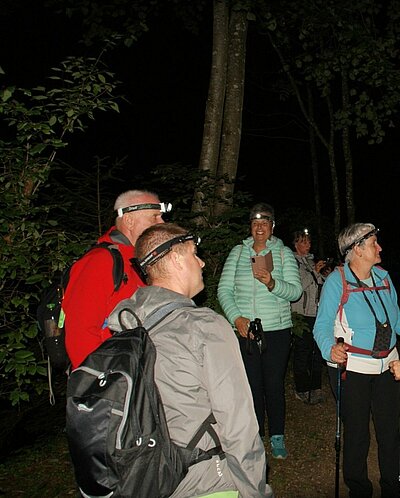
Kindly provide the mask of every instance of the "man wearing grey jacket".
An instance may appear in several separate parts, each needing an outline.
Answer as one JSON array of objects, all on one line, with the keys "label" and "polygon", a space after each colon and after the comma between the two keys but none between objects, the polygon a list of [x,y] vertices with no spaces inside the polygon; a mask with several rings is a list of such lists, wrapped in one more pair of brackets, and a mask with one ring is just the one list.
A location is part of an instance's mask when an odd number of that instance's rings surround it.
[{"label": "man wearing grey jacket", "polygon": [[[197,256],[197,238],[175,224],[160,224],[145,230],[136,243],[136,261],[147,276],[148,287],[140,288],[131,298],[120,303],[109,318],[109,327],[118,331],[120,319],[127,327],[134,327],[137,323],[128,323],[130,314],[118,316],[120,311],[128,306],[136,313],[142,322],[154,311],[169,303],[179,303],[183,306],[175,310],[148,332],[156,348],[155,379],[164,407],[171,438],[179,446],[186,446],[207,417],[212,413],[217,421],[213,424],[226,458],[216,456],[193,466],[170,498],[185,498],[211,495],[215,493],[222,497],[240,497],[244,498],[273,497],[272,489],[266,482],[266,462],[264,448],[259,434],[251,394],[237,341],[228,322],[209,308],[197,307],[191,299],[204,288],[202,273],[204,262]],[[215,443],[207,431],[196,446],[206,450],[213,448]]]}]

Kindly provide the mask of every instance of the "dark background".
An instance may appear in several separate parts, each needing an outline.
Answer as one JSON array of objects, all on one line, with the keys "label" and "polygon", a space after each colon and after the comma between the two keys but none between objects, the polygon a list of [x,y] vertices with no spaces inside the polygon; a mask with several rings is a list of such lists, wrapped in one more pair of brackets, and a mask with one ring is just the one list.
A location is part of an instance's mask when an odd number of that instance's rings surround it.
[{"label": "dark background", "polygon": [[[212,40],[212,10],[201,24],[198,36],[188,32],[174,19],[163,18],[151,24],[150,31],[146,33],[130,48],[120,48],[108,57],[107,63],[122,83],[120,90],[127,100],[120,103],[121,113],[99,113],[85,134],[76,133],[70,140],[71,145],[60,157],[76,167],[84,169],[93,164],[95,155],[115,159],[126,158],[123,175],[124,188],[141,188],[134,179],[160,164],[180,163],[197,167],[201,145],[205,105],[208,89]],[[275,206],[277,217],[277,233],[279,237],[279,216],[289,208],[301,211],[314,210],[314,197],[306,128],[294,98],[284,98],[272,85],[281,69],[266,37],[256,32],[254,24],[250,22],[247,45],[246,78],[241,149],[239,161],[237,188],[251,193],[256,201],[263,200]],[[44,82],[52,66],[57,65],[65,56],[77,53],[91,53],[89,49],[79,42],[82,33],[79,19],[70,20],[53,12],[40,1],[6,0],[0,13],[0,64],[6,75],[0,75],[0,85],[33,86]],[[354,145],[354,186],[357,221],[370,221],[382,228],[380,238],[382,245],[389,244],[393,248],[397,239],[393,231],[400,171],[397,151],[398,131],[392,128],[381,146],[370,146],[361,140]],[[333,217],[330,178],[325,152],[321,151],[321,169],[320,176],[323,213],[329,221]],[[344,174],[338,169],[342,196],[344,192]]]}]

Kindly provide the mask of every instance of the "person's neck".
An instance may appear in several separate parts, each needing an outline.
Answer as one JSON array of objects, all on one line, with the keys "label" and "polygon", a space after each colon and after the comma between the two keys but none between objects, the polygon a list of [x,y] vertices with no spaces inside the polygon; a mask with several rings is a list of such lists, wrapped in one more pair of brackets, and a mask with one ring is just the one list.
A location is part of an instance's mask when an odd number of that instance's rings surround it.
[{"label": "person's neck", "polygon": [[254,242],[253,244],[253,248],[254,250],[257,254],[266,248],[266,242]]},{"label": "person's neck", "polygon": [[360,280],[366,280],[371,277],[371,267],[366,267],[356,261],[353,261],[348,264],[350,268],[353,272],[359,279]]},{"label": "person's neck", "polygon": [[183,296],[191,298],[189,294],[188,290],[184,289],[184,285],[183,287],[179,282],[175,282],[167,281],[163,279],[155,279],[150,285],[155,286],[163,288],[174,292],[183,295]]}]

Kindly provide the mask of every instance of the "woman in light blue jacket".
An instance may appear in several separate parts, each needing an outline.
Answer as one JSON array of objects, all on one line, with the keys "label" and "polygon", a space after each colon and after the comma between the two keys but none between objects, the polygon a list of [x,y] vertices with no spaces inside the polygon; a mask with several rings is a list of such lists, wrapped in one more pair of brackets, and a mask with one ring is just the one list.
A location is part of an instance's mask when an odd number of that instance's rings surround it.
[{"label": "woman in light blue jacket", "polygon": [[[351,497],[373,498],[373,487],[368,475],[368,457],[370,442],[370,424],[372,415],[378,448],[381,494],[381,498],[398,498],[400,494],[399,472],[400,442],[399,420],[400,414],[400,384],[393,379],[389,369],[394,369],[399,356],[396,346],[396,334],[400,335],[400,313],[397,294],[388,272],[379,266],[381,259],[380,253],[382,249],[377,240],[378,229],[371,223],[356,223],[343,229],[338,236],[338,247],[345,260],[344,267],[338,267],[327,279],[323,287],[313,334],[324,358],[328,363],[328,371],[335,394],[340,383],[340,414],[343,425],[343,477]],[[346,371],[345,376],[341,375],[344,367]]]},{"label": "woman in light blue jacket", "polygon": [[[232,249],[225,263],[218,288],[218,298],[226,316],[239,335],[242,354],[252,393],[261,437],[265,436],[265,410],[268,417],[268,426],[273,458],[285,459],[287,455],[284,438],[285,410],[284,382],[291,341],[291,315],[290,302],[296,300],[301,296],[302,290],[297,263],[290,248],[286,247],[281,240],[273,235],[274,225],[274,209],[269,204],[261,203],[255,205],[250,212],[251,236]],[[257,318],[261,319],[263,332],[255,335],[259,341],[248,341],[249,325]],[[265,256],[271,261],[272,254],[272,266],[257,270],[251,266],[256,256]],[[254,346],[254,342],[261,346]]]}]

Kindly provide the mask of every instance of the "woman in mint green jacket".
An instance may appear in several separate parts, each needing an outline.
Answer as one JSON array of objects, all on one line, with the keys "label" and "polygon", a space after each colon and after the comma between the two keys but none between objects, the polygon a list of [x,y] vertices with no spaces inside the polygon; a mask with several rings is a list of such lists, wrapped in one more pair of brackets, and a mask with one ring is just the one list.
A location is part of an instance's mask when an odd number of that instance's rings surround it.
[{"label": "woman in mint green jacket", "polygon": [[[261,437],[265,436],[265,410],[268,417],[268,427],[273,457],[283,459],[287,457],[284,438],[285,412],[284,382],[291,341],[291,315],[290,302],[299,299],[302,289],[297,263],[290,248],[286,247],[281,240],[273,235],[274,222],[274,209],[269,204],[261,203],[254,206],[250,212],[251,236],[232,249],[225,263],[218,288],[218,299],[227,318],[238,333],[242,354],[252,393]],[[253,347],[249,348],[247,338],[250,322],[260,317],[263,330],[262,335],[263,348]],[[272,256],[273,268],[256,270],[252,266],[252,259],[257,255],[266,256],[269,252]]]}]

